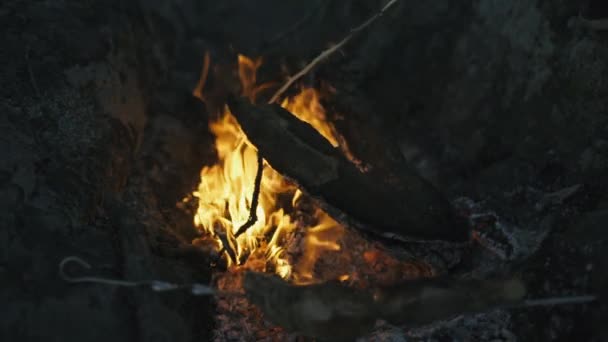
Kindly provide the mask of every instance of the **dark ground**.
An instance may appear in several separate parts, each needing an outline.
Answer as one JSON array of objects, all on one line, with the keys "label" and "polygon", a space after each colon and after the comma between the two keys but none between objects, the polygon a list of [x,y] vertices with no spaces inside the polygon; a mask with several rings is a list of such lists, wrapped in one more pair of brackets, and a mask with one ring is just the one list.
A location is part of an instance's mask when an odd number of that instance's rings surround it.
[{"label": "dark ground", "polygon": [[[203,52],[208,50],[216,60],[228,60],[234,52],[267,56],[266,75],[277,80],[281,62],[292,72],[379,7],[380,1],[287,2],[283,1],[127,1],[7,1],[0,4],[0,135],[2,150],[0,165],[0,304],[0,341],[208,341],[212,322],[210,301],[181,294],[162,296],[153,293],[87,285],[69,285],[57,277],[57,265],[64,256],[79,255],[101,268],[98,272],[119,278],[206,282],[209,278],[209,261],[186,246],[193,233],[189,217],[175,209],[175,203],[195,187],[201,165],[212,160],[211,137],[207,132],[205,108],[189,96],[199,74]],[[529,284],[532,298],[606,292],[608,196],[608,32],[594,32],[579,26],[574,18],[582,11],[591,17],[608,17],[600,1],[583,4],[568,0],[506,1],[483,0],[426,2],[401,0],[399,6],[315,73],[316,78],[326,81],[338,91],[328,104],[345,118],[334,118],[353,149],[362,159],[373,161],[374,149],[385,148],[381,141],[393,142],[421,173],[452,199],[466,195],[496,213],[502,220],[532,235],[549,232],[537,251],[528,257],[488,262],[496,272],[518,272]],[[606,341],[608,332],[604,324],[608,306],[603,302],[587,305],[513,310],[509,329],[519,340]],[[474,256],[458,267],[473,269],[480,258]],[[580,184],[567,196],[547,195]],[[304,17],[309,19],[292,32],[288,28]]]}]

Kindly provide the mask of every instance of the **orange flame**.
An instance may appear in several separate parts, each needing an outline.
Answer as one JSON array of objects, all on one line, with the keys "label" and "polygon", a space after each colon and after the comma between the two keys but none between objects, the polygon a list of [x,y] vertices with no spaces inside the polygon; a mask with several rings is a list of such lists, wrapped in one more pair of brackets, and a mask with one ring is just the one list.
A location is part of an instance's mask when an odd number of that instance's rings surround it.
[{"label": "orange flame", "polygon": [[[201,181],[198,188],[194,193],[199,203],[194,219],[194,223],[202,233],[214,237],[217,245],[221,246],[228,241],[238,260],[262,249],[271,268],[280,276],[302,283],[312,282],[315,261],[322,252],[339,250],[339,246],[336,242],[342,234],[343,228],[320,209],[315,211],[317,225],[308,229],[304,244],[304,255],[294,267],[285,255],[284,246],[285,236],[295,230],[296,224],[279,199],[279,195],[289,195],[294,205],[302,194],[294,185],[288,182],[268,164],[264,162],[264,167],[257,210],[258,221],[244,233],[235,239],[234,235],[240,226],[248,220],[257,168],[257,151],[247,139],[236,120],[226,106],[220,118],[210,123],[210,130],[216,137],[215,145],[219,161],[216,165],[204,167],[201,172]],[[337,146],[339,140],[334,127],[326,121],[325,111],[319,100],[319,94],[309,87],[293,98],[284,100],[282,106],[317,129],[332,145]],[[257,85],[257,70],[262,63],[261,59],[253,60],[241,55],[238,57],[239,73],[243,95],[254,101],[259,92],[268,88],[271,84]],[[202,92],[205,81],[201,79],[195,93],[200,98],[204,98]],[[202,77],[206,78],[209,66],[209,58],[206,54]],[[232,260],[228,259],[229,266]]]},{"label": "orange flame", "polygon": [[312,88],[304,88],[299,94],[292,98],[285,98],[281,105],[295,115],[299,119],[308,123],[312,126],[335,147],[338,147],[338,135],[333,125],[327,122],[325,110],[320,101],[318,92]]}]

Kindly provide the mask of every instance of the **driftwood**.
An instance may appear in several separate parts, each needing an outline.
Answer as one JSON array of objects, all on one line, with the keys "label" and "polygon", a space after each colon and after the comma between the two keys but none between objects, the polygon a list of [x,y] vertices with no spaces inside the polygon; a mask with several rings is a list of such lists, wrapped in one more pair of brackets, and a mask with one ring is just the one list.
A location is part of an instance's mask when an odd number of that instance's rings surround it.
[{"label": "driftwood", "polygon": [[363,173],[338,150],[332,146],[310,125],[301,121],[284,109],[277,105],[254,105],[245,99],[229,98],[228,103],[232,113],[237,119],[246,135],[272,167],[282,174],[298,183],[303,190],[319,201],[329,214],[342,223],[389,237],[435,240],[460,241],[466,240],[468,236],[466,224],[457,218],[447,200],[430,184],[417,175],[413,169],[404,164],[394,171],[400,177],[387,177],[385,173],[372,169]]},{"label": "driftwood", "polygon": [[522,282],[516,279],[500,280],[467,280],[443,278],[439,279],[425,279],[405,282],[388,288],[356,290],[337,282],[333,282],[304,286],[293,286],[276,276],[257,273],[248,273],[243,281],[246,294],[250,301],[261,309],[266,319],[292,332],[297,332],[303,335],[328,340],[352,340],[371,332],[377,320],[382,319],[394,324],[412,326],[422,325],[451,318],[459,314],[479,312],[502,306],[522,305],[526,291]]}]

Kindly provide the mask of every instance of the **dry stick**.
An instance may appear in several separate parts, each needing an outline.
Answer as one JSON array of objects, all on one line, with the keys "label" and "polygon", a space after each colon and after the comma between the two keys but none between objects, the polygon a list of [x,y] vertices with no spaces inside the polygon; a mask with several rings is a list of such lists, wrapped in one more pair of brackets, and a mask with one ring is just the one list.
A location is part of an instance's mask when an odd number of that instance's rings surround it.
[{"label": "dry stick", "polygon": [[[261,181],[263,173],[263,158],[258,150],[257,159],[257,168],[256,175],[254,183],[254,189],[252,195],[252,201],[249,215],[248,219],[237,231],[234,235],[235,239],[244,233],[252,226],[257,222],[257,208],[258,204],[261,185]],[[239,264],[238,259],[236,253],[228,243],[226,236],[225,239],[221,239],[224,246],[223,247],[218,254],[220,256],[226,251],[230,257],[235,264]]]},{"label": "dry stick", "polygon": [[313,68],[336,52],[352,39],[355,34],[361,31],[370,25],[378,18],[384,14],[391,6],[395,4],[398,0],[390,0],[380,11],[359,26],[351,30],[349,35],[344,38],[338,43],[320,54],[301,70],[293,76],[289,78],[285,84],[276,92],[270,100],[269,103],[273,103],[277,101],[280,96],[296,81],[312,70]]},{"label": "dry stick", "polygon": [[254,190],[252,196],[252,201],[250,209],[249,217],[246,223],[239,228],[235,234],[235,238],[237,238],[244,233],[257,221],[257,212],[256,214],[258,204],[263,170],[263,158],[258,150],[257,159],[258,167],[255,179]]},{"label": "dry stick", "polygon": [[[340,49],[351,40],[354,35],[366,28],[378,18],[383,15],[383,13],[399,0],[390,0],[380,11],[358,26],[351,30],[349,34],[338,43],[320,54],[301,70],[296,74],[288,79],[284,84],[271,98],[268,103],[275,103],[279,98],[291,85],[309,72],[320,63],[325,60]],[[235,234],[235,238],[241,235],[257,221],[257,217],[256,213],[263,170],[263,159],[258,152],[258,162],[254,187],[254,191],[252,195],[252,203],[249,216],[247,222],[240,227]],[[225,245],[219,253],[220,256],[230,247]],[[238,260],[233,260],[236,264]]]}]

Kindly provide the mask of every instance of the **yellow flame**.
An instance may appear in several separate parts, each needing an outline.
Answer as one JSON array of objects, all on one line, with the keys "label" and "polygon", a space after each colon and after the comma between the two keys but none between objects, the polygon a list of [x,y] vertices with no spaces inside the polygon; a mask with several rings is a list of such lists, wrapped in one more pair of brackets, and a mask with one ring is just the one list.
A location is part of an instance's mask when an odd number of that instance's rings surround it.
[{"label": "yellow flame", "polygon": [[[358,167],[361,171],[365,172],[366,168],[360,160],[358,160],[349,148],[347,143],[337,131],[335,127],[331,122],[327,121],[327,117],[326,112],[321,102],[321,98],[318,91],[313,88],[302,88],[298,94],[291,98],[286,98],[282,101],[281,106],[289,111],[299,119],[309,124],[317,130],[325,139],[329,141],[332,146],[340,149],[345,156]],[[329,91],[336,91],[330,88]],[[331,87],[326,85],[325,88]]]},{"label": "yellow flame", "polygon": [[[257,151],[247,140],[237,121],[226,106],[222,115],[210,124],[210,130],[216,137],[215,146],[218,158],[217,164],[204,167],[201,172],[201,181],[198,188],[194,193],[199,203],[194,222],[202,233],[215,237],[217,245],[223,245],[223,241],[227,241],[236,254],[238,259],[263,247],[268,262],[272,265],[274,272],[285,278],[292,278],[297,282],[311,282],[313,278],[313,270],[316,259],[322,252],[340,250],[337,242],[344,229],[326,214],[320,210],[316,210],[317,225],[308,229],[304,242],[304,255],[296,266],[296,274],[292,274],[293,265],[284,255],[284,236],[297,228],[294,220],[285,211],[278,195],[286,194],[291,197],[293,207],[303,194],[265,162],[261,184],[256,223],[235,240],[234,236],[238,229],[248,220],[257,169]],[[332,145],[337,146],[339,140],[333,126],[326,121],[326,115],[316,90],[307,88],[293,98],[284,100],[282,106],[317,129]],[[239,56],[239,74],[243,95],[254,101],[259,92],[268,88],[269,84],[257,85],[256,71],[262,63],[261,59],[252,60],[244,56]],[[204,70],[202,76],[207,77],[208,57],[206,57]],[[202,98],[203,80],[199,85],[197,94]]]},{"label": "yellow flame", "polygon": [[328,251],[340,251],[340,246],[337,242],[344,232],[344,228],[341,226],[325,213],[318,208],[315,213],[316,218],[319,220],[317,225],[308,229],[304,242],[304,248],[305,252],[298,262],[295,266],[295,283],[304,284],[314,283],[314,265],[321,254]]},{"label": "yellow flame", "polygon": [[336,131],[333,125],[327,122],[326,112],[320,101],[319,93],[313,88],[303,88],[299,94],[292,98],[285,98],[280,106],[288,110],[301,120],[307,122],[312,126],[335,147],[339,145]]}]

